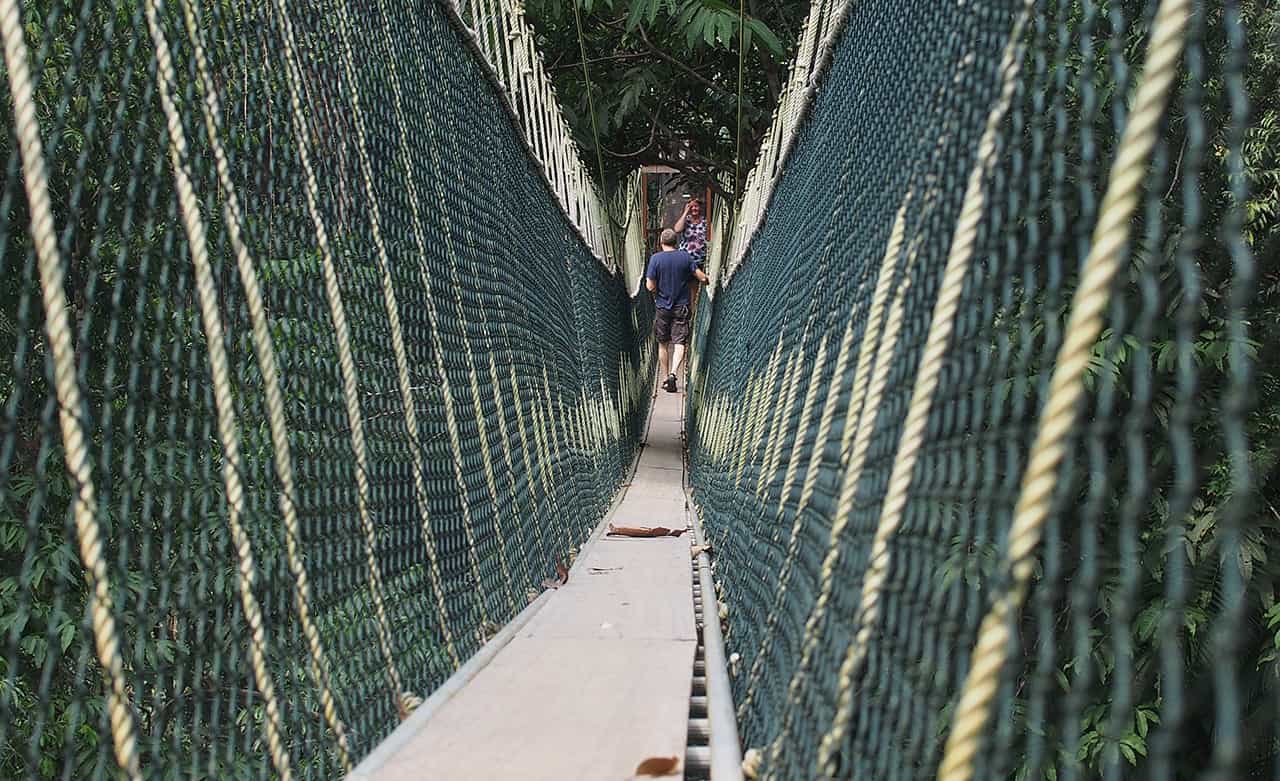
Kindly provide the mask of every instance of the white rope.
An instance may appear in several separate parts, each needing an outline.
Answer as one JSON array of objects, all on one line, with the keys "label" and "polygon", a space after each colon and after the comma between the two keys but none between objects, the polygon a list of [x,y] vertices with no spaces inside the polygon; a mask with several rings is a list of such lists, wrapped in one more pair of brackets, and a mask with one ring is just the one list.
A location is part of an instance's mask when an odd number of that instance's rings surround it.
[{"label": "white rope", "polygon": [[988,117],[967,186],[930,324],[881,511],[865,570],[856,618],[857,631],[842,664],[837,682],[838,700],[834,721],[819,746],[818,767],[822,772],[832,772],[829,765],[851,721],[854,682],[869,651],[871,637],[876,630],[891,561],[889,543],[900,528],[915,467],[925,442],[925,431],[941,377],[964,285],[977,244],[978,226],[984,214],[987,196],[986,181],[997,160],[1000,129],[1013,99],[1025,47],[1022,34],[1032,9],[1032,2],[1027,0],[1015,17],[1000,63],[1001,89]]},{"label": "white rope", "polygon": [[[859,348],[845,416],[840,450],[843,475],[836,510],[828,536],[828,547],[820,569],[819,594],[806,620],[800,661],[791,679],[782,725],[771,746],[771,762],[776,762],[788,739],[799,708],[801,695],[821,638],[821,625],[835,590],[837,569],[842,552],[841,541],[851,519],[853,503],[869,446],[876,416],[887,382],[891,361],[887,358],[895,352],[901,326],[904,302],[910,286],[911,257],[899,282],[897,270],[902,254],[908,209],[914,198],[912,190],[908,189],[896,215],[879,269]],[[891,300],[896,280],[898,284],[897,295]],[[886,305],[890,313],[885,317]]]},{"label": "white rope", "polygon": [[207,244],[205,225],[187,164],[189,154],[181,118],[171,92],[177,80],[169,46],[160,23],[158,0],[146,0],[145,15],[156,53],[158,94],[165,118],[176,194],[196,276],[196,289],[206,338],[217,418],[217,433],[223,452],[222,476],[226,497],[227,521],[237,559],[237,582],[243,614],[250,630],[250,667],[264,706],[264,727],[272,763],[284,781],[292,778],[289,754],[284,745],[280,708],[271,674],[267,667],[266,637],[262,611],[253,591],[257,570],[250,539],[243,526],[244,488],[240,478],[243,468],[223,327]]},{"label": "white rope", "polygon": [[[523,144],[535,163],[549,191],[570,225],[602,265],[612,272],[626,265],[615,256],[613,229],[608,220],[603,194],[593,186],[554,91],[553,83],[536,50],[532,33],[528,28],[522,3],[509,0],[496,0],[495,4],[471,5],[469,25],[451,4],[445,4],[450,18],[460,29],[469,45],[484,61],[486,74],[499,88],[504,106],[519,130]],[[488,29],[493,29],[494,43],[491,48],[483,40]]]},{"label": "white rope", "polygon": [[236,189],[231,178],[230,167],[219,133],[222,126],[221,105],[208,63],[195,0],[182,0],[183,16],[195,59],[200,91],[204,97],[201,106],[207,136],[214,159],[228,235],[244,291],[251,324],[250,336],[263,380],[268,423],[273,445],[273,460],[282,487],[279,502],[285,531],[286,557],[294,584],[294,599],[301,627],[308,646],[310,673],[317,687],[324,719],[335,738],[339,764],[348,771],[351,763],[345,729],[339,718],[332,691],[331,674],[321,637],[310,615],[311,594],[308,574],[301,551],[301,534],[297,513],[298,499],[293,477],[293,462],[277,361],[256,269],[242,234],[243,215]]},{"label": "white rope", "polygon": [[938,776],[941,781],[967,781],[973,777],[975,759],[991,716],[991,703],[996,694],[1013,635],[1013,621],[1024,603],[1034,570],[1036,548],[1052,507],[1059,466],[1065,457],[1085,390],[1085,374],[1111,298],[1114,279],[1126,260],[1126,250],[1150,157],[1184,49],[1186,25],[1191,12],[1191,0],[1164,0],[1154,19],[1141,83],[1135,95],[1133,108],[1119,144],[1079,287],[1075,292],[1063,343],[1059,351],[1037,435],[1031,450],[1009,533],[1004,569],[1011,576],[1008,590],[996,599],[980,626],[968,674],[957,705]]},{"label": "white rope", "polygon": [[88,458],[86,433],[78,416],[83,408],[76,371],[72,333],[73,325],[65,299],[65,272],[58,247],[29,64],[30,54],[24,37],[18,0],[0,0],[0,34],[3,38],[5,63],[14,110],[14,121],[31,221],[29,228],[36,255],[54,382],[66,467],[75,491],[72,509],[79,552],[89,586],[88,605],[96,651],[106,684],[105,698],[115,760],[128,779],[141,778],[132,710],[129,703],[109,578],[103,548],[94,483]]},{"label": "white rope", "polygon": [[[822,455],[830,431],[839,397],[839,383],[846,370],[853,340],[851,321],[841,341],[832,378],[826,385],[829,389],[820,415],[817,433],[810,450],[800,497],[794,516],[772,606],[767,615],[765,628],[757,647],[745,688],[746,693],[738,709],[738,718],[742,719],[748,712],[767,659],[773,647],[774,637],[800,545],[804,515],[822,464]],[[775,522],[780,526],[798,467],[811,419],[812,410],[826,363],[827,342],[824,334],[814,366],[814,370],[802,409],[801,420],[788,462],[788,469],[779,503]]]},{"label": "white rope", "polygon": [[747,175],[742,206],[726,256],[725,274],[716,281],[722,287],[730,283],[740,268],[756,235],[760,229],[763,217],[772,201],[778,179],[771,172],[785,168],[800,136],[797,130],[803,124],[817,97],[819,84],[829,67],[833,57],[835,40],[843,28],[853,3],[845,1],[828,5],[826,0],[811,0],[800,47],[804,51],[813,50],[808,38],[812,34],[819,45],[811,65],[802,66],[798,57],[793,61],[784,92],[786,104],[780,103],[777,122],[773,123],[762,142],[760,154],[756,164]]},{"label": "white rope", "polygon": [[275,0],[276,19],[281,27],[286,80],[289,92],[291,124],[297,151],[303,171],[305,201],[315,230],[327,303],[334,328],[344,398],[354,457],[357,489],[357,504],[380,652],[384,662],[392,698],[398,710],[403,711],[401,678],[394,659],[389,622],[385,605],[382,577],[376,555],[377,537],[370,508],[367,449],[358,395],[358,385],[348,325],[332,251],[319,205],[319,186],[310,158],[309,132],[302,107],[301,70],[297,58],[295,38],[286,0]]},{"label": "white rope", "polygon": [[[455,669],[461,663],[452,629],[448,624],[443,581],[431,522],[422,455],[423,450],[402,330],[389,257],[381,234],[381,211],[372,175],[373,168],[368,153],[367,138],[356,83],[357,74],[350,42],[351,21],[345,0],[337,4],[340,34],[364,185],[370,213],[371,231],[377,250],[406,427],[410,440],[412,470],[415,494],[436,604],[437,622],[445,640],[446,650]],[[418,197],[404,113],[401,102],[402,91],[395,57],[389,57],[384,61],[392,82],[392,95],[399,136],[397,155],[411,208],[420,265],[426,256],[418,210]],[[431,288],[427,283],[428,328],[437,375],[444,393],[447,418],[452,410],[452,399],[443,365],[443,352]],[[464,523],[469,530],[471,526],[465,497],[466,487],[460,472],[461,442],[455,424],[448,429],[458,487],[463,507]],[[386,26],[385,9],[381,9],[383,35],[389,47],[395,45]],[[473,555],[473,574],[477,587],[481,587],[478,563]],[[481,621],[485,624],[490,619],[481,601]]]},{"label": "white rope", "polygon": [[[771,416],[770,426],[765,440],[768,444],[763,463],[758,475],[755,493],[757,499],[763,502],[769,479],[774,475],[780,457],[781,443],[784,438],[782,428],[790,416],[798,386],[798,378],[800,351],[795,349],[788,360],[783,381],[783,404],[781,410],[774,410]],[[800,345],[804,344],[805,338],[801,337]]]},{"label": "white rope", "polygon": [[[393,86],[393,103],[400,133],[404,173],[422,282],[428,304],[429,330],[437,374],[441,378],[447,428],[453,453],[452,466],[468,543],[469,557],[477,588],[482,588],[478,553],[465,476],[462,470],[463,458],[459,419],[459,406],[447,377],[444,359],[446,348],[439,334],[437,312],[435,307],[436,289],[432,282],[432,275],[424,261],[429,255],[426,234],[421,215],[419,193],[408,153],[412,141],[407,132],[409,124],[402,100],[403,91],[398,72],[393,63],[390,69]],[[473,404],[472,410],[483,445],[481,449],[487,489],[495,509],[494,522],[500,568],[509,607],[514,612],[518,607],[507,551],[506,537],[501,515],[497,510],[497,493],[487,439],[487,428],[481,402],[482,390],[470,341],[464,334],[462,342],[469,387]],[[462,260],[456,246],[456,230],[448,210],[442,209],[439,214],[443,227],[445,253],[448,260],[448,285],[454,291],[461,291],[462,281],[457,272]],[[435,171],[446,170],[439,156],[439,143],[450,142],[457,153],[457,140],[450,132],[428,133],[424,144]],[[387,23],[387,8],[380,2],[383,35],[389,49],[395,45],[395,38]],[[457,322],[466,322],[461,295],[455,293],[441,298],[453,301]],[[435,177],[434,203],[441,204],[448,202],[441,178]],[[489,621],[488,608],[481,599],[479,607],[483,623]],[[427,111],[422,117],[434,130],[434,117]],[[482,322],[487,333],[485,314],[481,311]]]}]

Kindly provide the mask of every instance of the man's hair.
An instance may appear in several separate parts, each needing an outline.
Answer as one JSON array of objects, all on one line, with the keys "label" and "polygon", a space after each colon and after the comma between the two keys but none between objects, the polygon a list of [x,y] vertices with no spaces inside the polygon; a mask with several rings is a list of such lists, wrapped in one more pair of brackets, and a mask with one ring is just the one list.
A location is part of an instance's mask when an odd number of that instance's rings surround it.
[{"label": "man's hair", "polygon": [[664,246],[668,246],[675,247],[677,240],[677,234],[670,228],[665,228],[660,235],[660,243]]}]

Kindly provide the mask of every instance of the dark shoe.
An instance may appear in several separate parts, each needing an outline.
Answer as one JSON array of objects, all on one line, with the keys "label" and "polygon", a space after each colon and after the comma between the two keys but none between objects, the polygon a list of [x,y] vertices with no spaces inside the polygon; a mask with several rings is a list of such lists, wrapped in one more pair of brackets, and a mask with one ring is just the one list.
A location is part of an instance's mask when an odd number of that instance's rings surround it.
[{"label": "dark shoe", "polygon": [[677,392],[677,382],[675,374],[670,374],[663,384],[663,389],[670,393],[674,393]]}]

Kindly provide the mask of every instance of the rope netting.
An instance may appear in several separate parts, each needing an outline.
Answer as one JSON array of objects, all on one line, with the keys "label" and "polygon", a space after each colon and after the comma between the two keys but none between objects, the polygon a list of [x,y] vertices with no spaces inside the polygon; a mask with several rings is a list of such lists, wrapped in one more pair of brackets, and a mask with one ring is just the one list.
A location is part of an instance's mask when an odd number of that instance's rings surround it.
[{"label": "rope netting", "polygon": [[607,508],[634,455],[647,411],[653,351],[642,343],[653,310],[583,242],[570,189],[550,185],[493,73],[474,52],[474,40],[445,3],[209,3],[202,0],[5,3],[0,4],[5,61],[3,158],[7,161],[0,232],[0,682],[0,777],[334,778],[346,771],[527,602],[560,561],[570,561]]},{"label": "rope netting", "polygon": [[960,3],[851,2],[826,29],[834,45],[782,164],[760,175],[722,287],[699,308],[688,428],[694,491],[711,544],[747,766],[768,778],[1271,778],[1280,764],[1277,576],[1280,559],[1280,481],[1274,479],[1280,397],[1277,256],[1280,246],[1280,9],[1263,1],[980,0]]}]

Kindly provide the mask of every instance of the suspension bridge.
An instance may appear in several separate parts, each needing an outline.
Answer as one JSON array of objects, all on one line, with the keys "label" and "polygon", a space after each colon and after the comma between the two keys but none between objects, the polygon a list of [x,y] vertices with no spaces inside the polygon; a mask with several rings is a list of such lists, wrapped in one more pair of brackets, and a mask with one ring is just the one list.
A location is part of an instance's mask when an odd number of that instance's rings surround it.
[{"label": "suspension bridge", "polygon": [[675,395],[656,390],[640,174],[606,195],[577,149],[520,4],[506,0],[0,2],[6,157],[0,268],[0,776],[19,778],[860,779],[1271,778],[1277,761],[1277,531],[1263,408],[1279,393],[1274,342],[1276,209],[1255,169],[1275,156],[1261,135],[1280,110],[1256,82],[1262,25],[1280,25],[1265,3],[1188,0],[970,0],[918,4],[813,0],[763,149],[732,200],[716,205],[688,372]]}]

